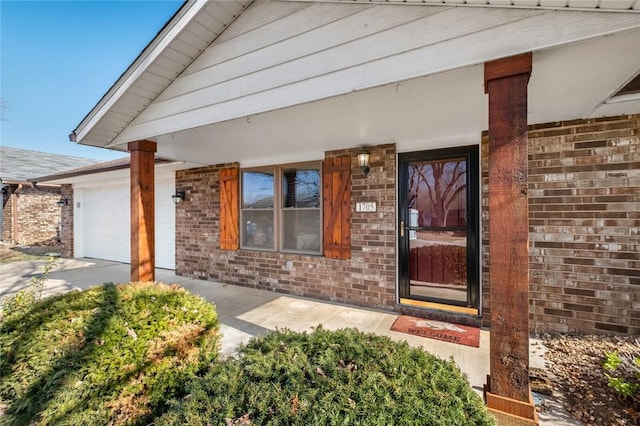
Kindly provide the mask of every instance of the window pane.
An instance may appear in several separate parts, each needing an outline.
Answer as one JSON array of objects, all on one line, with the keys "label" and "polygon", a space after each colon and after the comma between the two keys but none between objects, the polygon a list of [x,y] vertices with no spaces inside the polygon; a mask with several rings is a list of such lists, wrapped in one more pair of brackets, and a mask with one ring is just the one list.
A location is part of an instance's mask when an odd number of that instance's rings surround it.
[{"label": "window pane", "polygon": [[409,206],[411,215],[410,226],[423,227],[465,227],[467,222],[467,208],[466,204],[467,190],[467,172],[465,159],[452,159],[444,161],[432,161],[411,163],[408,170]]},{"label": "window pane", "polygon": [[242,172],[242,209],[260,208],[261,209],[274,207],[274,173],[271,171],[256,171]]},{"label": "window pane", "polygon": [[283,210],[283,249],[286,250],[320,252],[320,209],[316,210]]},{"label": "window pane", "polygon": [[293,207],[302,208],[316,208],[320,206],[320,169],[308,168],[310,169],[283,169],[283,185],[282,204],[284,208],[289,208]]},{"label": "window pane", "polygon": [[410,295],[460,301],[467,301],[467,237],[465,232],[441,232],[411,231],[410,240],[409,265]]},{"label": "window pane", "polygon": [[246,210],[242,211],[242,220],[244,225],[243,234],[243,242],[242,246],[246,248],[251,248],[274,249],[274,235],[273,210],[255,210],[257,211]]}]

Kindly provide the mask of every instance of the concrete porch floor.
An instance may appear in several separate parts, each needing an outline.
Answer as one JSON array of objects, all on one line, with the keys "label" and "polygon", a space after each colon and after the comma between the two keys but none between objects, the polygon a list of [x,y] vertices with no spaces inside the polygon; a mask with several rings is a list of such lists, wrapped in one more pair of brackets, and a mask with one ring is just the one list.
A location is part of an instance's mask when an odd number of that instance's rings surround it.
[{"label": "concrete porch floor", "polygon": [[[172,270],[156,269],[156,280],[168,284],[177,284],[215,304],[222,330],[222,352],[227,355],[232,354],[240,344],[245,343],[252,337],[262,335],[277,328],[286,328],[297,331],[309,331],[320,324],[326,329],[337,329],[350,327],[407,342],[444,359],[453,358],[467,376],[472,387],[480,394],[489,370],[489,331],[484,329],[480,333],[480,347],[476,348],[395,332],[390,329],[398,314],[291,296],[272,292],[178,276]],[[57,264],[45,283],[45,295],[54,294],[84,288],[104,282],[124,283],[129,281],[130,264],[91,259],[58,259]],[[0,299],[19,291],[35,276],[39,276],[46,261],[24,261],[0,265]],[[540,415],[540,425],[581,425],[567,413],[556,399],[547,400],[550,409]],[[542,356],[545,347],[538,341],[531,338],[530,367],[545,368]]]}]

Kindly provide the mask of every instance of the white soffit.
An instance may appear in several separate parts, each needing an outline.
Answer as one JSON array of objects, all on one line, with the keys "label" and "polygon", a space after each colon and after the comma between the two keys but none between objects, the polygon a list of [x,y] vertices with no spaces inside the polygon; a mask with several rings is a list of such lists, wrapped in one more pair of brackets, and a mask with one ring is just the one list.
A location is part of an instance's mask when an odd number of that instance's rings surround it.
[{"label": "white soffit", "polygon": [[[640,0],[437,0],[439,1],[431,0],[327,0],[337,2],[366,3],[393,3],[410,5],[414,4],[462,6],[503,7],[527,8],[575,10],[625,12],[640,12]],[[314,0],[291,0],[294,1],[316,1]]]},{"label": "white soffit", "polygon": [[96,146],[104,146],[113,139],[143,110],[232,22],[250,4],[252,0],[232,0],[218,1],[195,0],[186,1],[155,37],[74,130],[75,137],[79,143]]},{"label": "white soffit", "polygon": [[[129,142],[257,114],[375,87],[447,71],[529,51],[538,51],[640,27],[640,15],[584,12],[515,10],[500,8],[424,8],[438,11],[415,19],[415,9],[391,5],[368,6],[347,4],[314,4],[297,13],[294,21],[302,28],[289,27],[294,37],[283,31],[281,40],[274,40],[269,47],[278,50],[266,59],[251,61],[253,57],[262,57],[262,49],[252,50],[244,46],[260,38],[251,31],[245,32],[238,47],[243,53],[219,63],[207,52],[225,48],[239,39],[213,44],[203,55],[209,67],[197,73],[184,73],[113,140],[110,147]],[[385,19],[399,19],[396,26],[364,35],[355,33],[351,17],[376,10]],[[300,25],[312,26],[321,16],[330,16],[333,22],[310,31]],[[263,32],[283,26],[278,20],[261,28]],[[333,47],[329,41],[336,35],[347,34],[347,39],[335,39]],[[301,49],[297,56],[288,57],[292,49]],[[366,30],[368,22],[378,21],[355,21]],[[283,3],[263,3],[277,8]],[[200,57],[192,64],[199,67]],[[304,37],[306,42],[301,45],[297,42]],[[306,40],[308,33],[314,37]]]},{"label": "white soffit", "polygon": [[[158,137],[158,154],[164,158],[177,159],[203,164],[217,164],[236,161],[245,167],[323,159],[325,151],[368,145],[395,143],[398,151],[420,150],[479,143],[481,132],[488,127],[488,102],[483,85],[483,66],[479,64],[447,72],[355,92],[309,103],[173,133]],[[617,82],[624,83],[630,74],[640,69],[640,55],[628,55],[629,51],[640,45],[640,29],[631,32],[595,39],[534,53],[532,75],[529,84],[529,101],[528,122],[534,124],[587,117],[591,110],[610,95]],[[640,113],[640,104],[628,113]]]},{"label": "white soffit", "polygon": [[[251,96],[238,97],[234,91],[221,91],[227,95],[213,98],[211,104],[195,108],[176,97],[171,118],[165,115],[157,100],[183,74],[185,69],[206,55],[210,48],[226,41],[228,46],[239,38],[235,21],[240,22],[254,10],[285,10],[285,18],[308,6],[312,11],[316,3],[350,9],[346,16],[381,7],[409,9],[396,5],[381,6],[369,1],[306,2],[306,1],[269,2],[255,1],[250,8],[251,0],[215,1],[196,0],[186,3],[76,129],[77,139],[80,143],[126,150],[126,143],[133,140],[146,139],[156,140],[157,136],[303,104],[339,95],[483,63],[485,61],[529,51],[535,52],[575,42],[617,33],[640,27],[639,0],[563,1],[541,0],[536,2],[523,0],[503,1],[460,1],[446,0],[418,3],[442,6],[434,14],[452,19],[459,15],[467,15],[464,20],[456,20],[454,26],[459,33],[453,37],[434,44],[411,49],[345,68],[317,76],[313,85],[299,79],[295,84],[288,83],[259,89]],[[275,18],[267,13],[253,20],[255,30],[267,29]],[[265,80],[248,76],[231,76],[228,81],[245,90],[246,84],[237,77],[250,77],[249,85],[261,85]],[[632,13],[602,13],[569,11],[575,9],[603,10],[605,1],[608,9]],[[272,64],[267,70],[279,79],[285,74],[273,72],[278,65],[285,68],[295,61],[290,59],[280,64]],[[410,32],[420,39],[419,26],[414,25]],[[510,13],[514,16],[500,24],[502,16]],[[402,66],[398,66],[399,53],[403,55]],[[457,8],[452,6],[464,5],[471,6],[491,6]],[[544,8],[563,8],[563,11],[544,10]],[[315,20],[314,14],[300,19]],[[466,25],[471,25],[468,33],[463,32]],[[486,28],[476,28],[481,22]],[[366,48],[375,50],[377,44]],[[446,52],[456,52],[453,57]],[[293,72],[302,68],[294,66]],[[315,41],[321,44],[323,37]],[[308,55],[313,61],[315,54]],[[476,13],[481,21],[474,19]]]}]

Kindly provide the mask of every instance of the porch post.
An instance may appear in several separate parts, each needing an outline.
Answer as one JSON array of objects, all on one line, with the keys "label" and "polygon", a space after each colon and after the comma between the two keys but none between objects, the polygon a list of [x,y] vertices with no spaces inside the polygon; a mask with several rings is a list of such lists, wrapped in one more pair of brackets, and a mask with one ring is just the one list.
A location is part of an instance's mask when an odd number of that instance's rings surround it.
[{"label": "porch post", "polygon": [[155,184],[154,171],[156,146],[155,142],[143,140],[128,143],[128,150],[131,154],[130,170],[131,186],[131,281],[155,281],[155,209],[154,200]]},{"label": "porch post", "polygon": [[485,92],[489,94],[489,240],[490,298],[491,318],[490,341],[490,376],[488,380],[487,403],[489,407],[521,417],[535,419],[535,409],[530,399],[529,374],[529,350],[528,295],[529,287],[527,171],[527,87],[532,67],[532,54],[529,53],[484,63]]}]

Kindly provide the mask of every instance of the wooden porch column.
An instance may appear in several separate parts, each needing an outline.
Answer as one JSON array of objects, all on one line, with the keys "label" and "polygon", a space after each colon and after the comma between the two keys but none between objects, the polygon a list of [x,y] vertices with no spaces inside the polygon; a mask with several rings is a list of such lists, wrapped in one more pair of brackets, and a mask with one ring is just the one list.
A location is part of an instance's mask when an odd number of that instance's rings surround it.
[{"label": "wooden porch column", "polygon": [[154,171],[156,146],[155,142],[142,140],[128,143],[128,150],[131,154],[130,170],[131,178],[131,281],[155,281],[155,207],[154,202],[155,182]]},{"label": "wooden porch column", "polygon": [[488,382],[487,404],[490,408],[531,419],[535,418],[535,409],[530,400],[529,371],[529,325],[528,321],[529,263],[528,251],[527,150],[527,87],[532,67],[532,54],[528,53],[485,63],[484,72],[485,92],[489,94],[489,240],[490,296],[491,318],[490,341],[490,375]]}]

